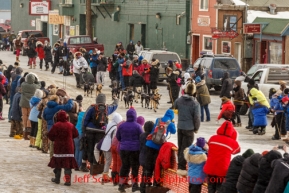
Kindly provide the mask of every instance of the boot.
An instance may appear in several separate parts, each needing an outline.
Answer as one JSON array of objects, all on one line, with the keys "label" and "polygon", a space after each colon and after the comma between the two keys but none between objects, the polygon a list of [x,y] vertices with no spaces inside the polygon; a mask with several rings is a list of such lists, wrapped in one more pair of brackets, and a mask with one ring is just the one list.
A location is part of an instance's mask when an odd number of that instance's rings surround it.
[{"label": "boot", "polygon": [[2,115],[2,111],[0,114],[0,120],[5,120]]},{"label": "boot", "polygon": [[86,163],[82,163],[81,167],[80,168],[81,171],[84,172],[89,172],[89,170],[86,165]]},{"label": "boot", "polygon": [[126,193],[125,189],[124,184],[120,184],[118,190],[120,193]]},{"label": "boot", "polygon": [[111,172],[112,181],[114,186],[118,185],[118,180],[119,182],[118,177],[118,172]]},{"label": "boot", "polygon": [[36,64],[34,64],[33,67],[34,70],[36,68]]},{"label": "boot", "polygon": [[30,138],[30,136],[31,128],[25,128],[24,134],[24,138],[25,140],[29,140]]},{"label": "boot", "polygon": [[30,137],[30,143],[29,147],[33,147],[33,139],[34,138]]},{"label": "boot", "polygon": [[52,178],[51,181],[57,184],[59,184],[60,183],[61,169],[54,169],[53,171],[55,174],[55,178]]},{"label": "boot", "polygon": [[29,69],[32,69],[32,65],[29,65]]},{"label": "boot", "polygon": [[132,186],[132,192],[140,191],[140,187],[139,187],[138,183],[134,183]]},{"label": "boot", "polygon": [[19,58],[20,57],[16,56],[16,62],[20,62]]},{"label": "boot", "polygon": [[105,183],[109,183],[110,181],[110,175],[109,177],[108,173],[103,173],[102,178],[102,183],[101,181],[102,185]]},{"label": "boot", "polygon": [[67,170],[66,169],[64,173],[65,175],[65,179],[64,177],[65,181],[64,185],[69,186],[71,185],[71,172],[72,174],[71,169]]}]

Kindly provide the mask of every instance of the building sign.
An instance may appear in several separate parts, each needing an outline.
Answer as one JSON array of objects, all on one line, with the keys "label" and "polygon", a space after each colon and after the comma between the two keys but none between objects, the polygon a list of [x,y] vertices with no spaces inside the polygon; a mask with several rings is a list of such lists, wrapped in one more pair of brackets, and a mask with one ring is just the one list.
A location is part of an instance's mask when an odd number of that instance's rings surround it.
[{"label": "building sign", "polygon": [[243,33],[246,34],[260,34],[262,29],[261,28],[261,24],[256,24],[252,23],[246,24],[244,22],[243,27]]},{"label": "building sign", "polygon": [[35,20],[31,20],[30,24],[31,24],[32,27],[35,27],[36,25],[36,21]]},{"label": "building sign", "polygon": [[75,34],[75,26],[70,26],[70,36],[74,36]]},{"label": "building sign", "polygon": [[230,54],[231,52],[231,42],[227,41],[222,41],[222,53],[225,54]]},{"label": "building sign", "polygon": [[237,37],[239,34],[237,32],[233,30],[229,30],[225,31],[220,29],[214,28],[212,28],[212,38],[216,39],[221,38],[228,38],[232,39]]},{"label": "building sign", "polygon": [[51,2],[49,1],[32,0],[31,0],[29,3],[29,14],[32,15],[48,15],[51,5]]},{"label": "building sign", "polygon": [[197,20],[198,24],[198,26],[209,26],[210,24],[210,17],[206,16],[199,16]]},{"label": "building sign", "polygon": [[48,20],[49,24],[64,24],[64,16],[58,15],[50,15],[49,13],[49,19],[48,17],[49,21]]}]

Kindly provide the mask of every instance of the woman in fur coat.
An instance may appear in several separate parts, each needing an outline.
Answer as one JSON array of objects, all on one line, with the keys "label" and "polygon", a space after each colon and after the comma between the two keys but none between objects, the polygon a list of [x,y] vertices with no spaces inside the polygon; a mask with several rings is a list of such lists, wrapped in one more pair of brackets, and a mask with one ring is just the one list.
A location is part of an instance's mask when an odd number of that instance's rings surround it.
[{"label": "woman in fur coat", "polygon": [[74,143],[73,139],[78,137],[78,132],[74,125],[68,122],[68,116],[65,111],[62,110],[56,114],[57,121],[52,127],[50,131],[49,131],[47,135],[50,140],[54,142],[54,153],[48,165],[49,167],[54,168],[55,177],[50,180],[58,185],[60,182],[61,171],[64,167],[65,181],[64,185],[69,186],[71,185],[71,169],[79,168],[78,167],[77,163],[74,157]]}]

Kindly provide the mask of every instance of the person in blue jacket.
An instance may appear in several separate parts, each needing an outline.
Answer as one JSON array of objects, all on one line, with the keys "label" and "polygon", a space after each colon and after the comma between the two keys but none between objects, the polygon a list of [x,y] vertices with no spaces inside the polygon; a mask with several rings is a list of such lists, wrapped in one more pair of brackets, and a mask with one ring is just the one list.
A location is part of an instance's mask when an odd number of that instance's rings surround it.
[{"label": "person in blue jacket", "polygon": [[118,74],[119,80],[121,84],[122,90],[123,90],[125,89],[124,78],[122,74],[122,66],[125,60],[124,59],[125,55],[124,57],[124,54],[120,54],[118,57],[117,61],[118,65]]},{"label": "person in blue jacket", "polygon": [[199,137],[197,140],[196,144],[194,144],[184,150],[184,157],[188,163],[188,173],[189,189],[189,193],[201,193],[202,185],[205,181],[206,175],[203,170],[203,168],[207,160],[207,157],[205,149],[207,148],[206,141],[203,137]]},{"label": "person in blue jacket", "polygon": [[86,161],[88,160],[92,166],[92,164],[97,164],[97,162],[94,155],[95,145],[97,143],[103,138],[105,133],[103,128],[97,128],[97,127],[94,123],[96,112],[95,106],[98,105],[102,104],[106,105],[107,112],[107,116],[108,116],[114,112],[118,107],[118,100],[115,96],[113,103],[109,105],[107,104],[106,103],[106,95],[101,93],[96,98],[96,104],[89,107],[86,112],[83,119],[82,129],[83,137],[85,137],[85,142],[84,146],[86,147],[83,152],[82,160],[82,164],[80,170],[84,172],[88,172],[89,171],[86,166]]},{"label": "person in blue jacket", "polygon": [[[286,119],[284,111],[284,106],[286,106],[287,105],[283,103],[283,101],[286,102],[287,98],[289,101],[289,98],[288,97],[274,96],[276,95],[275,93],[272,97],[271,101],[270,99],[270,104],[271,108],[270,111],[274,113],[274,117],[271,123],[271,127],[275,127],[275,133],[272,137],[271,139],[274,140],[278,140],[282,137],[286,136],[286,127],[285,123]],[[273,105],[273,109],[272,107]]]},{"label": "person in blue jacket", "polygon": [[258,133],[260,135],[264,135],[266,132],[267,121],[267,117],[266,117],[269,112],[269,111],[268,107],[259,103],[257,98],[255,97],[253,98],[252,98],[254,105],[253,103],[253,107],[252,112],[254,117],[253,126],[253,134],[257,134]]},{"label": "person in blue jacket", "polygon": [[46,122],[47,120],[47,128],[49,132],[54,123],[54,119],[53,121],[54,116],[59,110],[63,110],[66,111],[66,112],[71,110],[73,106],[73,100],[71,99],[68,100],[66,104],[62,105],[59,104],[59,97],[57,95],[53,95],[50,97],[50,101],[48,101],[47,106],[44,110],[43,113],[43,117]]},{"label": "person in blue jacket", "polygon": [[19,85],[18,87],[18,83],[22,76],[21,75],[23,71],[21,67],[17,67],[15,71],[15,79],[11,82],[10,95],[10,105],[8,115],[9,122],[11,119],[11,109],[13,102],[13,98],[16,93],[16,88],[21,86]]},{"label": "person in blue jacket", "polygon": [[[155,166],[156,161],[161,145],[155,143],[151,140],[147,140],[146,144],[146,148],[145,165],[143,169],[144,174],[143,178],[144,180],[141,182],[140,187],[141,193],[144,193],[147,185],[151,185],[146,179],[151,179],[152,177]],[[162,122],[169,122],[168,126],[167,127],[166,136],[168,136],[170,134],[175,134],[176,132],[176,128],[175,124],[173,120],[174,118],[174,114],[173,110],[169,109],[168,109],[165,114],[162,118],[160,118]],[[159,118],[157,118],[151,134],[153,134],[156,127],[159,123]]]},{"label": "person in blue jacket", "polygon": [[78,118],[76,126],[76,128],[78,132],[79,136],[75,138],[74,137],[75,153],[75,158],[79,168],[75,169],[78,171],[81,166],[82,160],[82,155],[83,151],[81,150],[80,149],[80,140],[82,137],[82,122],[85,112],[82,111],[82,107],[80,107],[80,112],[78,114]]},{"label": "person in blue jacket", "polygon": [[[11,120],[10,134],[9,137],[14,137],[19,139],[22,138],[23,134],[22,114],[22,110],[19,104],[21,96],[21,87],[18,87],[16,88],[17,92],[14,96],[13,99],[10,104],[11,109],[10,112],[10,117],[9,117]],[[18,135],[17,136],[17,137],[14,136]]]},{"label": "person in blue jacket", "polygon": [[96,49],[92,50],[94,51],[90,50],[89,54],[90,52],[90,63],[91,73],[93,74],[94,78],[96,78],[97,70],[97,62],[98,56],[97,51]]}]

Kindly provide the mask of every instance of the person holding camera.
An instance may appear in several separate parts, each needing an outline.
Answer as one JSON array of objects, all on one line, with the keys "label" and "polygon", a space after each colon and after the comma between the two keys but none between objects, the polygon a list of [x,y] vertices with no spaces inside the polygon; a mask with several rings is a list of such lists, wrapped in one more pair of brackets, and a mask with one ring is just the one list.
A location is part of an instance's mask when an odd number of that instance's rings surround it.
[{"label": "person holding camera", "polygon": [[80,78],[82,70],[87,70],[88,68],[88,64],[86,60],[83,56],[81,52],[76,52],[75,55],[75,57],[73,61],[73,72],[75,76],[76,80],[76,85],[77,83],[76,87],[79,88],[80,88]]},{"label": "person holding camera", "polygon": [[97,69],[96,80],[97,84],[101,84],[104,85],[104,82],[105,74],[107,67],[107,61],[103,54],[104,53],[100,53],[98,58],[96,62],[97,64]]}]

